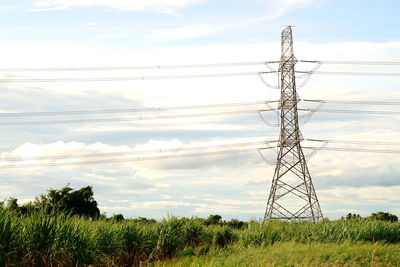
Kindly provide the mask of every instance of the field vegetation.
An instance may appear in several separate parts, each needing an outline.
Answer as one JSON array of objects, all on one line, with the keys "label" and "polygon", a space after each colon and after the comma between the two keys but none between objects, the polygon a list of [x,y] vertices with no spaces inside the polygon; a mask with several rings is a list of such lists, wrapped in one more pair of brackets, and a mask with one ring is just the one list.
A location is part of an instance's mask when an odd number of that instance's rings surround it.
[{"label": "field vegetation", "polygon": [[[216,224],[210,224],[207,219],[193,218],[178,218],[172,217],[158,221],[142,219],[117,221],[113,220],[89,220],[79,217],[62,214],[48,214],[39,212],[28,215],[21,215],[3,208],[0,212],[0,266],[70,266],[90,264],[102,264],[122,266],[139,266],[140,264],[157,263],[176,257],[204,257],[205,262],[208,255],[245,250],[269,250],[284,243],[292,244],[286,248],[294,247],[298,244],[308,245],[313,244],[336,245],[343,244],[368,243],[372,248],[376,242],[380,246],[399,243],[400,239],[400,223],[373,221],[362,219],[327,221],[318,224],[303,222],[299,223],[277,222],[260,222],[252,221],[239,226],[220,221]],[[399,245],[393,247],[398,253]],[[236,256],[241,254],[234,252]]]},{"label": "field vegetation", "polygon": [[400,244],[390,244],[359,242],[329,243],[308,243],[286,242],[278,242],[274,244],[266,246],[252,246],[244,248],[239,245],[230,246],[223,249],[212,250],[207,254],[201,255],[177,257],[158,264],[155,266],[172,267],[224,267],[228,266],[245,267],[290,266],[301,266],[305,267],[314,266],[391,266],[400,266]]},{"label": "field vegetation", "polygon": [[382,212],[375,213],[366,219],[354,214],[349,214],[341,219],[334,221],[325,220],[321,223],[297,222],[265,222],[253,221],[245,222],[234,219],[224,222],[220,215],[211,215],[207,218],[184,218],[170,217],[158,221],[146,218],[126,219],[119,213],[109,218],[99,212],[90,186],[76,191],[69,188],[58,190],[49,190],[49,194],[38,197],[34,202],[19,206],[14,198],[0,205],[0,266],[154,266],[279,266],[296,264],[300,266],[339,264],[367,266],[384,264],[391,266],[400,266],[400,223],[395,215]]}]

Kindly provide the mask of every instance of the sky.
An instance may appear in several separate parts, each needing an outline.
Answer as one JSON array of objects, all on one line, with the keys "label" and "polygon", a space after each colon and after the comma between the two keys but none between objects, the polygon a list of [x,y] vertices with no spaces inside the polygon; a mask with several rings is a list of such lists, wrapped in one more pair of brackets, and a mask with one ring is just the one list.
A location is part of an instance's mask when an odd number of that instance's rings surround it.
[{"label": "sky", "polygon": [[[300,60],[383,61],[400,61],[400,24],[397,19],[400,2],[392,0],[279,0],[134,0],[0,0],[0,113],[19,113],[19,117],[0,116],[0,200],[17,197],[22,205],[51,188],[92,186],[101,211],[109,215],[121,213],[126,217],[205,216],[220,213],[224,219],[237,218],[245,220],[262,218],[273,175],[276,156],[275,149],[263,150],[263,159],[253,145],[250,150],[211,155],[137,161],[121,156],[93,157],[93,153],[120,153],[132,151],[156,150],[202,146],[213,152],[212,146],[224,144],[234,149],[234,144],[278,139],[277,114],[273,111],[262,113],[264,120],[256,113],[221,116],[194,116],[186,118],[173,118],[177,113],[172,110],[117,114],[112,113],[45,116],[22,116],[21,113],[155,108],[279,100],[278,79],[277,74],[220,77],[150,80],[114,79],[120,77],[134,77],[254,72],[264,72],[277,68],[277,64],[259,65],[169,68],[163,66],[241,62],[275,61],[280,59],[280,33],[287,24],[293,27],[295,56]],[[365,216],[380,210],[400,215],[400,154],[323,151],[316,153],[309,159],[308,164],[324,216],[334,220],[350,212]],[[317,112],[300,127],[304,137],[309,139],[396,142],[400,137],[400,119],[393,115],[332,114]],[[313,74],[308,81],[300,76],[298,93],[302,99],[369,101],[400,101],[399,78],[386,76],[342,76]],[[400,72],[399,66],[322,65],[318,71]],[[396,111],[397,106],[374,106],[325,104],[324,108]],[[254,105],[247,107],[210,107],[196,110],[186,109],[183,114],[199,112],[210,113],[254,109]],[[87,119],[85,123],[6,125],[10,122]],[[83,165],[62,165],[74,160],[73,155],[92,154],[77,161],[110,161]],[[107,66],[109,70],[49,71],[42,68],[86,68]],[[316,64],[297,63],[297,70],[312,70]],[[165,119],[137,120],[138,116],[160,116],[172,116]],[[128,66],[162,66],[148,69],[114,69]],[[25,79],[65,79],[69,81],[45,82]],[[344,148],[375,148],[364,144],[348,145]],[[33,158],[56,155],[65,156],[39,161]],[[68,80],[68,79],[94,77],[97,81]],[[299,103],[303,108],[316,108],[311,103]],[[29,72],[17,72],[12,69],[30,68]],[[377,148],[384,149],[395,148],[396,144]],[[277,108],[262,104],[259,109]],[[10,156],[23,161],[10,162]],[[89,119],[104,119],[104,122],[94,122]]]}]

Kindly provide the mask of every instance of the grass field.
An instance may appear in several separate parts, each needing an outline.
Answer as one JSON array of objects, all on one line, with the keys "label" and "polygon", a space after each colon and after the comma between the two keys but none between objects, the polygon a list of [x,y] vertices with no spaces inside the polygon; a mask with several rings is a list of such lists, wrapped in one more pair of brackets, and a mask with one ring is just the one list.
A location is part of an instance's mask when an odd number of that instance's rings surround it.
[{"label": "grass field", "polygon": [[339,263],[349,262],[353,264],[390,263],[394,266],[399,265],[400,223],[363,220],[343,220],[319,223],[257,222],[250,222],[241,229],[222,224],[212,225],[205,225],[203,220],[196,218],[170,218],[155,222],[125,220],[121,222],[111,221],[91,221],[64,215],[48,215],[40,213],[24,216],[5,210],[0,210],[0,266],[71,266],[87,264],[102,264],[118,266],[133,266],[162,263],[168,266],[180,265],[184,266],[195,260],[199,263],[192,266],[237,266],[243,262],[244,266],[268,263],[287,264],[301,263],[302,264]]},{"label": "grass field", "polygon": [[227,248],[211,251],[206,255],[185,256],[179,257],[157,264],[157,266],[195,267],[200,266],[208,267],[231,266],[243,267],[252,266],[258,267],[273,266],[375,266],[400,266],[400,244],[378,244],[380,243],[346,242],[343,244],[320,244],[316,243],[310,244],[306,244],[291,242],[280,242],[273,245],[267,246],[243,248],[235,245]]}]

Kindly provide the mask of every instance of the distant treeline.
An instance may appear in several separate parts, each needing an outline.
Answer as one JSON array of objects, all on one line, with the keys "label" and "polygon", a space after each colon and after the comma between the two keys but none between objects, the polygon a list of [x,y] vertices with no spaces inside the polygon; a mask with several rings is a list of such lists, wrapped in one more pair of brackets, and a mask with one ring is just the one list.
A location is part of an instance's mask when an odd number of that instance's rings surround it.
[{"label": "distant treeline", "polygon": [[[125,220],[124,216],[121,214],[115,214],[108,218],[105,213],[100,213],[97,202],[94,198],[93,193],[93,189],[90,185],[75,191],[72,187],[67,186],[60,189],[49,189],[47,194],[42,194],[35,198],[35,200],[22,205],[18,205],[18,199],[14,198],[10,198],[6,201],[0,202],[0,209],[5,209],[26,216],[35,213],[43,213],[50,214],[61,213],[73,216],[77,216],[92,220],[111,220],[119,222]],[[348,213],[346,216],[342,216],[341,219],[351,220],[352,219],[368,219],[395,222],[399,221],[396,215],[385,212],[376,212],[378,213],[373,213],[369,216],[364,218],[357,214]],[[239,229],[247,225],[247,223],[236,219],[233,219],[229,221],[222,221],[222,217],[219,215],[211,215],[206,219],[201,219],[205,225],[218,224],[227,225]],[[135,219],[128,219],[132,221],[143,222],[156,222],[156,220],[142,217]]]}]

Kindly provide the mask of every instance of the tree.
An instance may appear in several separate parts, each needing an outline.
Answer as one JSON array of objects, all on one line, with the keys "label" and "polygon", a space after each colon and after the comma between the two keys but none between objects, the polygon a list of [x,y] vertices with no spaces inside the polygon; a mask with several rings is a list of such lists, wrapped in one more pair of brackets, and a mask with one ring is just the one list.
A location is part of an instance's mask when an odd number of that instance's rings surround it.
[{"label": "tree", "polygon": [[121,214],[114,214],[110,219],[114,221],[119,222],[124,220],[124,216]]},{"label": "tree", "polygon": [[372,215],[368,218],[374,220],[387,221],[392,222],[396,222],[398,221],[398,217],[395,215],[387,212],[383,212],[381,211],[379,212],[370,214]]},{"label": "tree", "polygon": [[72,215],[76,215],[81,216],[88,218],[95,219],[99,217],[100,213],[97,202],[93,196],[93,190],[91,186],[84,187],[78,190],[74,190],[67,186],[59,190],[49,189],[47,195],[41,195],[35,199],[34,206],[38,207],[48,213],[56,211],[66,212]]},{"label": "tree", "polygon": [[9,198],[7,202],[6,209],[15,211],[19,211],[18,210],[19,207],[17,202],[18,202],[17,198]]},{"label": "tree", "polygon": [[157,222],[155,219],[149,219],[145,217],[138,217],[140,218],[132,219],[130,221],[140,224],[153,224]]},{"label": "tree", "polygon": [[357,219],[361,219],[361,216],[359,214],[355,214],[349,213],[346,215],[346,220]]},{"label": "tree", "polygon": [[205,224],[208,225],[213,225],[220,224],[221,222],[222,217],[219,215],[211,215],[205,220]]},{"label": "tree", "polygon": [[231,220],[227,222],[227,225],[231,227],[231,228],[238,229],[242,229],[244,227],[245,223],[245,222],[237,220],[238,219],[231,219]]}]

